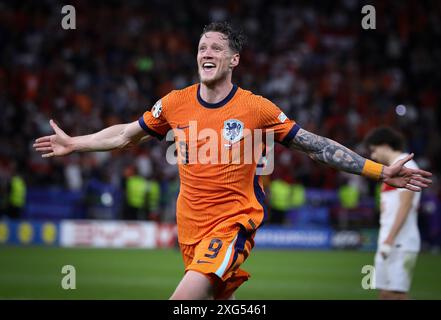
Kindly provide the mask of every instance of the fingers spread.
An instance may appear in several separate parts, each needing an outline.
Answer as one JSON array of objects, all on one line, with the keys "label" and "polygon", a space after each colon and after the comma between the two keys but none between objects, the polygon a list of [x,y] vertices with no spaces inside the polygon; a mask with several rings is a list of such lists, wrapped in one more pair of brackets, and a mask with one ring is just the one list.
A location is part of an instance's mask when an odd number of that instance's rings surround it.
[{"label": "fingers spread", "polygon": [[429,186],[429,184],[419,181],[415,179],[411,179],[409,182],[409,184],[420,187],[424,188]]},{"label": "fingers spread", "polygon": [[49,142],[42,142],[38,143],[36,143],[32,146],[35,148],[48,147],[52,146],[51,145],[51,143]]},{"label": "fingers spread", "polygon": [[421,188],[413,185],[409,183],[405,185],[405,188],[411,191],[418,192],[422,191],[421,190]]},{"label": "fingers spread", "polygon": [[50,142],[50,140],[51,136],[43,136],[45,137],[41,137],[35,140],[36,143],[46,142]]},{"label": "fingers spread", "polygon": [[414,176],[416,175],[412,176],[412,179],[416,180],[429,185],[432,184],[432,180],[430,179],[425,178],[421,176],[418,175]]},{"label": "fingers spread", "polygon": [[64,133],[64,131],[60,129],[56,123],[51,119],[50,122],[51,127],[52,127],[56,134],[61,135],[65,134]]},{"label": "fingers spread", "polygon": [[414,155],[412,152],[411,154],[410,154],[401,160],[397,162],[401,165],[403,165],[412,159]]},{"label": "fingers spread", "polygon": [[432,173],[430,172],[419,169],[417,171],[416,169],[416,174],[418,174],[425,177],[431,177],[432,175]]},{"label": "fingers spread", "polygon": [[53,157],[54,155],[54,154],[52,151],[51,153],[43,154],[42,157],[45,158]]},{"label": "fingers spread", "polygon": [[50,121],[49,120],[51,127],[55,129],[56,128],[58,128],[57,124],[55,122],[55,120],[54,122],[51,118]]}]

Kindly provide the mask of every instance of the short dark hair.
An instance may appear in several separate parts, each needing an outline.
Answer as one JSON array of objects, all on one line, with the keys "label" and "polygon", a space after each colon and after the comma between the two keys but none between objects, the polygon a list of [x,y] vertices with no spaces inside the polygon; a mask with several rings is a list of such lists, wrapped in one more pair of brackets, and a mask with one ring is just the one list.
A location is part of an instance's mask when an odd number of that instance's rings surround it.
[{"label": "short dark hair", "polygon": [[404,151],[404,138],[402,134],[394,129],[390,127],[380,127],[370,131],[364,141],[366,146],[373,146],[386,145],[390,146],[393,150],[398,151]]},{"label": "short dark hair", "polygon": [[208,32],[218,32],[223,34],[227,37],[229,44],[231,50],[236,53],[240,53],[246,40],[242,30],[238,29],[238,30],[233,29],[232,25],[225,21],[223,22],[213,22],[205,26],[201,35],[201,37]]}]

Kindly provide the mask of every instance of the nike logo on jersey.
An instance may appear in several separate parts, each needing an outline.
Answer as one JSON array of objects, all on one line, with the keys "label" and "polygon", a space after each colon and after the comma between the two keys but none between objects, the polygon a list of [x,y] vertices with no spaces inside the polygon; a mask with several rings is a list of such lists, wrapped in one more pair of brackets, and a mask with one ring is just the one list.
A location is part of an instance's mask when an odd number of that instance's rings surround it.
[{"label": "nike logo on jersey", "polygon": [[204,263],[213,264],[213,262],[202,260],[197,260],[197,264],[203,264]]},{"label": "nike logo on jersey", "polygon": [[185,129],[189,127],[189,125],[185,126],[181,126],[179,125],[178,124],[177,129],[183,130],[181,129]]}]

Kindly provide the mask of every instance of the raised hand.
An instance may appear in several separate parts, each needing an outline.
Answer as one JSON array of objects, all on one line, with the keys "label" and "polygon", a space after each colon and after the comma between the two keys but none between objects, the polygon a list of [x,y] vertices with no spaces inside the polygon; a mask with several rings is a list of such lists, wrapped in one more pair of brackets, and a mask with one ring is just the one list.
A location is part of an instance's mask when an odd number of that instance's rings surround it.
[{"label": "raised hand", "polygon": [[390,166],[385,166],[383,170],[382,181],[389,185],[399,188],[405,188],[411,191],[420,192],[421,188],[425,188],[429,186],[432,182],[432,180],[427,178],[432,177],[432,173],[423,170],[417,169],[412,169],[404,167],[404,164],[411,160],[415,154],[412,153],[405,158],[396,162],[396,163]]},{"label": "raised hand", "polygon": [[33,146],[35,150],[42,153],[42,157],[45,158],[57,156],[62,156],[67,155],[73,152],[73,148],[71,144],[71,137],[58,127],[56,123],[51,119],[50,124],[53,129],[55,134],[48,136],[41,137],[35,140]]}]

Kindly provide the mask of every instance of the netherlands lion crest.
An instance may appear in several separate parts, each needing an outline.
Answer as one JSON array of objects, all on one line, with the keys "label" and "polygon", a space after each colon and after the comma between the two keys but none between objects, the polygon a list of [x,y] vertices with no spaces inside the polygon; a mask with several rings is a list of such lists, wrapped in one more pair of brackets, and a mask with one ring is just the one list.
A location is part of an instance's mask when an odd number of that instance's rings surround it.
[{"label": "netherlands lion crest", "polygon": [[223,137],[227,140],[231,143],[231,144],[240,141],[243,136],[243,132],[244,126],[242,122],[238,120],[234,119],[230,119],[225,121],[224,120]]}]

